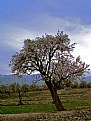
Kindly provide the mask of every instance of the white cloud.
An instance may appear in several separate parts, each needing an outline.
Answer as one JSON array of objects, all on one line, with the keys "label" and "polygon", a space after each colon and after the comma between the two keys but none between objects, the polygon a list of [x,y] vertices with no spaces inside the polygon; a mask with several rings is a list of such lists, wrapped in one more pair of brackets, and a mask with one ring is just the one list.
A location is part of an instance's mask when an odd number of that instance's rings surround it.
[{"label": "white cloud", "polygon": [[[37,30],[40,30],[41,33],[45,32],[49,34],[54,34],[56,33],[58,29],[62,30],[69,35],[69,39],[70,37],[72,44],[73,42],[77,43],[76,47],[74,51],[74,55],[76,56],[80,55],[83,61],[87,62],[86,63],[91,65],[91,25],[88,25],[82,24],[80,19],[72,19],[74,20],[68,19],[70,20],[66,19],[57,18],[49,16],[48,16],[44,15],[46,16],[42,16],[36,19],[35,19],[34,23],[38,22],[38,26],[36,25]],[[91,66],[90,67],[91,69]]]},{"label": "white cloud", "polygon": [[[3,41],[0,41],[1,46],[2,44],[2,43],[7,45],[8,46],[13,49],[15,49],[15,51],[20,50],[23,45],[23,41],[28,38],[32,39],[38,36],[41,36],[46,33],[49,34],[57,34],[55,33],[59,30],[57,29],[62,30],[69,35],[69,39],[70,38],[72,43],[74,42],[79,43],[76,46],[74,53],[75,57],[76,56],[80,55],[83,61],[87,62],[86,63],[91,65],[91,33],[91,25],[84,25],[78,20],[72,20],[57,18],[49,16],[44,15],[39,17],[35,19],[33,19],[32,26],[33,24],[32,28],[31,25],[25,27],[25,26],[20,27],[14,26],[4,25],[3,28],[0,33],[0,39]],[[30,26],[30,30],[29,28]],[[90,67],[91,69],[91,66]]]},{"label": "white cloud", "polygon": [[72,40],[77,43],[74,53],[75,57],[76,56],[80,55],[83,61],[84,61],[88,64],[90,64],[90,69],[91,67],[91,26],[81,25],[82,24],[77,24],[75,27],[74,25],[75,29],[71,32],[69,32],[71,40]]},{"label": "white cloud", "polygon": [[1,35],[0,39],[3,41],[0,41],[0,43],[4,45],[4,44],[10,47],[11,48],[15,49],[18,50],[16,49],[20,50],[23,45],[24,40],[28,38],[32,38],[32,40],[35,36],[35,33],[31,31],[27,30],[26,29],[13,26],[8,25],[4,25],[4,27],[2,31],[2,33],[0,33],[0,37]]}]

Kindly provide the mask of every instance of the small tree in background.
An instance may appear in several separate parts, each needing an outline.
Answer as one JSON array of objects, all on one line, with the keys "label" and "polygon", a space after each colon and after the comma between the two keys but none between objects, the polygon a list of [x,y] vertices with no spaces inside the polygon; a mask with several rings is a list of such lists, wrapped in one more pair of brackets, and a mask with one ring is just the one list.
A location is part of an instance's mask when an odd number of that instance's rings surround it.
[{"label": "small tree in background", "polygon": [[18,90],[20,85],[19,84],[14,82],[15,83],[12,83],[9,87],[12,92],[17,92],[17,90]]},{"label": "small tree in background", "polygon": [[81,81],[79,86],[81,87],[79,88],[86,88],[87,86],[87,82],[85,81]]},{"label": "small tree in background", "polygon": [[9,86],[2,84],[4,85],[0,84],[0,93],[3,94],[8,94],[10,97],[11,89],[10,91]]},{"label": "small tree in background", "polygon": [[19,83],[11,83],[13,84],[9,85],[9,88],[12,92],[17,93],[18,93],[19,100],[18,104],[21,105],[23,104],[22,99],[24,94],[29,91],[29,85],[27,84],[20,85]]},{"label": "small tree in background", "polygon": [[74,81],[71,86],[73,88],[79,88],[79,84],[78,81]]},{"label": "small tree in background", "polygon": [[57,110],[61,111],[64,110],[64,107],[58,96],[57,92],[57,88],[59,84],[65,85],[66,83],[70,85],[72,82],[72,81],[81,76],[86,72],[89,66],[90,65],[88,65],[81,61],[80,56],[79,56],[75,59],[72,54],[73,51],[75,47],[75,43],[71,44],[67,34],[63,34],[63,32],[58,31],[57,35],[53,36],[54,35],[47,35],[40,37],[38,37],[34,40],[32,40],[28,39],[24,41],[24,45],[23,49],[21,49],[20,53],[16,53],[12,56],[11,65],[12,72],[18,75],[29,74],[30,74],[36,71],[40,72],[42,78],[45,82],[49,89],[55,105],[57,109]]},{"label": "small tree in background", "polygon": [[21,105],[23,105],[22,99],[24,94],[29,91],[29,85],[25,84],[21,85],[19,85],[19,87],[17,91],[18,92],[19,100],[18,104]]},{"label": "small tree in background", "polygon": [[90,88],[91,88],[91,82],[88,82],[87,87]]}]

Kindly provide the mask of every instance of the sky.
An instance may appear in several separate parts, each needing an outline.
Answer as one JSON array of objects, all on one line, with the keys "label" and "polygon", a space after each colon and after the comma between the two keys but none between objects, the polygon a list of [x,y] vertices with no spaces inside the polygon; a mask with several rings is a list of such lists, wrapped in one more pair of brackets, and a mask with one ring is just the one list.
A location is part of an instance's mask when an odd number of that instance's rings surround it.
[{"label": "sky", "polygon": [[[85,61],[86,63],[91,65],[91,4],[91,0],[0,0],[0,74],[4,75],[9,74],[11,74],[11,70],[9,66],[12,56],[15,52],[19,52],[23,46],[23,43],[25,39],[33,39],[36,37],[44,35],[45,33],[50,34],[56,35],[58,29],[69,35],[69,37],[72,43],[76,42],[77,43],[76,47],[74,51],[74,55],[75,57],[80,55],[83,62]],[[91,70],[91,66],[90,65],[90,68]]]}]

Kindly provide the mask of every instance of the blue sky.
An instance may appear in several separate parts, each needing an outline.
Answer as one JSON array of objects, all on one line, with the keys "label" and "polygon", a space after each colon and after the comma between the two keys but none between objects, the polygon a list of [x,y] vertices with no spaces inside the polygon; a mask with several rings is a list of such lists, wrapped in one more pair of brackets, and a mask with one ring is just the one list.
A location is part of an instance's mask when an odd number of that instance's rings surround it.
[{"label": "blue sky", "polygon": [[78,43],[76,46],[74,53],[75,56],[81,55],[82,60],[89,64],[91,64],[91,15],[91,0],[0,0],[0,74],[10,74],[11,72],[10,68],[8,66],[10,62],[11,58],[13,54],[21,49],[23,45],[23,41],[28,38],[32,39],[38,36],[41,36],[46,33],[49,34],[56,34],[59,28],[60,32],[62,30],[70,36],[68,37],[72,40],[70,41]]}]

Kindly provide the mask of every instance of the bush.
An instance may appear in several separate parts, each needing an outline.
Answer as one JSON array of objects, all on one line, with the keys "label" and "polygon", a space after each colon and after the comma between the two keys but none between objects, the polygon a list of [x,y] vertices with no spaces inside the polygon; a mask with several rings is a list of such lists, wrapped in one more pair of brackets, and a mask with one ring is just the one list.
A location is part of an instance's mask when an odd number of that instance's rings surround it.
[{"label": "bush", "polygon": [[79,88],[79,84],[76,80],[71,86],[71,88]]},{"label": "bush", "polygon": [[90,81],[87,85],[88,88],[91,88],[91,83]]},{"label": "bush", "polygon": [[80,88],[86,88],[87,86],[87,82],[85,81],[81,81],[80,84]]},{"label": "bush", "polygon": [[30,91],[40,91],[40,87],[38,85],[34,84],[33,84],[31,85],[30,86]]},{"label": "bush", "polygon": [[28,92],[29,90],[29,85],[27,84],[23,84],[21,88],[21,91]]}]

